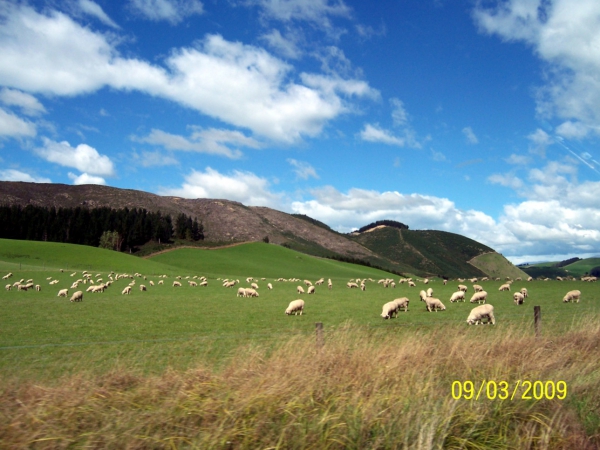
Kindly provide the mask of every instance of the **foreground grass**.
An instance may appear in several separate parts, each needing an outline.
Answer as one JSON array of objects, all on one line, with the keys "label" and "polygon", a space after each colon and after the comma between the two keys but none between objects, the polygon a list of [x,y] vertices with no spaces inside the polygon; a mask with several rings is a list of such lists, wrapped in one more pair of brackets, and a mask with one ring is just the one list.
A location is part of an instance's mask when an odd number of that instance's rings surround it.
[{"label": "foreground grass", "polygon": [[[330,449],[405,448],[409,449],[480,448],[592,449],[600,446],[600,373],[596,367],[600,354],[600,324],[590,321],[558,337],[535,338],[515,326],[496,334],[493,327],[473,327],[477,334],[465,337],[463,327],[451,326],[432,332],[368,330],[348,324],[326,331],[323,347],[316,348],[314,336],[294,336],[273,347],[254,343],[242,346],[218,369],[199,357],[193,368],[184,371],[167,370],[158,375],[144,376],[119,366],[99,376],[84,372],[62,378],[57,386],[26,382],[3,382],[0,388],[0,441],[5,448],[240,448]],[[566,400],[522,400],[519,392],[513,401],[452,399],[451,382],[472,380],[477,386],[484,380],[516,382],[516,380],[566,381],[569,390]]]}]

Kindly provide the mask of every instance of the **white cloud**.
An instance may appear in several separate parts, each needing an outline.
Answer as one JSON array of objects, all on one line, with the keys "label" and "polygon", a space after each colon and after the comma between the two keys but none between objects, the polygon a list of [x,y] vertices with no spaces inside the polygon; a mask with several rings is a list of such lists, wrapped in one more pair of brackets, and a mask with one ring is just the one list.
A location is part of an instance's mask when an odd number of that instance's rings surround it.
[{"label": "white cloud", "polygon": [[362,140],[370,142],[383,143],[389,145],[393,145],[402,147],[406,145],[406,139],[398,137],[393,135],[393,133],[380,127],[379,124],[365,124],[363,129],[359,135]]},{"label": "white cloud", "polygon": [[536,55],[549,65],[545,84],[539,89],[537,97],[537,113],[544,117],[557,117],[562,119],[579,121],[590,129],[598,132],[600,123],[600,80],[597,75],[600,68],[600,3],[596,0],[579,0],[575,3],[571,0],[555,0],[551,2],[543,0],[511,0],[498,3],[493,9],[482,6],[485,2],[478,2],[474,12],[474,17],[483,33],[496,34],[508,41],[523,41],[532,46]]},{"label": "white cloud", "polygon": [[404,106],[403,102],[399,99],[395,98],[391,98],[389,103],[393,106],[392,117],[394,125],[398,126],[402,126],[406,124],[408,120],[408,114]]},{"label": "white cloud", "polygon": [[589,127],[579,122],[565,121],[556,128],[556,133],[561,136],[568,139],[581,139],[586,137],[589,133],[591,131]]},{"label": "white cloud", "polygon": [[131,7],[137,12],[148,19],[155,21],[160,21],[164,20],[174,25],[178,24],[187,17],[196,14],[203,14],[204,10],[201,2],[197,0],[130,0]]},{"label": "white cloud", "polygon": [[132,156],[135,164],[138,164],[144,167],[164,166],[173,165],[177,165],[180,163],[173,156],[161,154],[160,152],[156,151],[154,152],[142,151],[140,155],[135,151]]},{"label": "white cloud", "polygon": [[317,174],[315,169],[309,164],[305,162],[295,160],[290,158],[286,161],[295,168],[294,171],[296,173],[297,177],[301,179],[306,180],[311,177],[317,179],[320,177]]},{"label": "white cloud", "polygon": [[3,170],[0,170],[0,180],[7,181],[20,181],[24,182],[45,183],[51,183],[50,179],[43,177],[34,176],[28,173],[19,170],[11,169],[7,169]]},{"label": "white cloud", "polygon": [[488,177],[488,181],[494,184],[499,184],[506,187],[509,187],[515,190],[519,189],[523,187],[523,181],[517,177],[513,174],[494,174]]},{"label": "white cloud", "polygon": [[546,153],[546,148],[550,145],[554,143],[554,141],[550,135],[543,130],[538,129],[526,137],[532,142],[529,148],[530,153],[545,157]]},{"label": "white cloud", "polygon": [[324,75],[300,73],[299,78],[304,84],[295,83],[291,78],[292,67],[258,47],[227,41],[218,35],[208,35],[194,47],[173,50],[165,61],[166,69],[141,60],[122,58],[109,38],[81,26],[65,15],[57,11],[41,14],[29,7],[3,4],[0,11],[0,84],[27,91],[70,96],[93,92],[106,86],[119,90],[136,90],[173,101],[234,126],[249,129],[255,133],[277,141],[291,143],[301,140],[303,136],[316,136],[327,122],[352,110],[349,103],[349,98],[373,98],[379,94],[364,81]]},{"label": "white cloud", "polygon": [[224,175],[208,166],[204,172],[193,170],[187,175],[181,188],[163,188],[159,189],[159,195],[177,196],[187,198],[205,198],[226,199],[240,202],[249,206],[266,206],[276,208],[281,208],[282,194],[271,192],[269,181],[250,172],[234,170],[230,175]]},{"label": "white cloud", "polygon": [[1,102],[8,106],[15,106],[20,107],[24,114],[31,116],[37,116],[46,112],[44,106],[32,95],[13,89],[3,88],[0,92],[0,102]]},{"label": "white cloud", "polygon": [[505,161],[510,164],[517,165],[525,165],[530,163],[531,162],[531,158],[527,156],[523,155],[512,154],[507,158],[505,158]]},{"label": "white cloud", "polygon": [[86,14],[90,15],[96,18],[106,25],[115,28],[120,28],[103,10],[98,4],[90,0],[79,0],[78,5],[81,11]]},{"label": "white cloud", "polygon": [[74,185],[92,184],[99,185],[106,185],[106,181],[102,177],[94,176],[84,173],[78,175],[72,174],[74,173],[69,172],[68,177],[72,180]]},{"label": "white cloud", "polygon": [[439,162],[447,161],[446,160],[447,158],[446,157],[443,153],[436,151],[432,149],[431,152],[431,157],[434,161]]},{"label": "white cloud", "polygon": [[34,124],[0,108],[0,137],[34,137],[36,134],[36,127]]},{"label": "white cloud", "polygon": [[96,175],[110,176],[114,175],[114,167],[112,162],[108,156],[100,155],[97,150],[85,144],[80,144],[76,147],[72,147],[67,141],[57,142],[43,137],[44,146],[34,150],[41,157],[48,161],[67,167],[72,167],[84,172]]},{"label": "white cloud", "polygon": [[469,144],[476,144],[479,142],[477,137],[473,131],[471,127],[466,127],[462,129],[462,132],[465,136]]},{"label": "white cloud", "polygon": [[308,21],[327,28],[331,28],[330,17],[338,17],[347,18],[351,16],[351,9],[341,0],[252,0],[248,3],[253,3],[263,8],[265,15],[271,18],[282,21],[287,22],[294,20]]},{"label": "white cloud", "polygon": [[297,43],[298,37],[290,32],[284,37],[279,30],[275,29],[270,32],[270,33],[260,36],[260,39],[265,42],[274,50],[279,54],[287,58],[296,59],[300,57],[302,52]]},{"label": "white cloud", "polygon": [[191,134],[189,138],[179,135],[170,134],[161,130],[153,129],[147,137],[131,137],[134,141],[152,144],[161,146],[169,150],[190,151],[219,155],[234,159],[239,158],[242,154],[238,147],[260,148],[260,143],[254,139],[246,136],[238,131],[216,129],[213,128],[209,129],[197,129]]}]

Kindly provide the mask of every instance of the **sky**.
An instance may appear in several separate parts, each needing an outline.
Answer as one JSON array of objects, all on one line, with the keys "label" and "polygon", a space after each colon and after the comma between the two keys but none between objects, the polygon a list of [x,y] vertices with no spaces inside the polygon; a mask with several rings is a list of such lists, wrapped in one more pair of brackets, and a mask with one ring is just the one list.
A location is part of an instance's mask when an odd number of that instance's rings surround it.
[{"label": "sky", "polygon": [[0,1],[0,180],[72,184],[99,184],[187,198],[218,198],[308,215],[344,233],[380,219],[398,220],[413,229],[433,229],[458,233],[488,245],[515,263],[600,256],[600,3],[596,0],[307,0],[81,0]]}]

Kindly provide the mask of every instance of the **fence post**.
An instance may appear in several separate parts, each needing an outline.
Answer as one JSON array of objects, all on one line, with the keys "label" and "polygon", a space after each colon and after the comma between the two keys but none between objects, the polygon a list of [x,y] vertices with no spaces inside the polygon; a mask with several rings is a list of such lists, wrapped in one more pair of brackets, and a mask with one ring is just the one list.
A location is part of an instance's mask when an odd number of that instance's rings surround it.
[{"label": "fence post", "polygon": [[536,337],[539,337],[541,332],[541,307],[539,306],[534,306],[534,323],[535,333]]},{"label": "fence post", "polygon": [[316,330],[316,340],[317,350],[321,349],[323,345],[323,323],[321,322],[317,322],[316,324],[315,322]]}]

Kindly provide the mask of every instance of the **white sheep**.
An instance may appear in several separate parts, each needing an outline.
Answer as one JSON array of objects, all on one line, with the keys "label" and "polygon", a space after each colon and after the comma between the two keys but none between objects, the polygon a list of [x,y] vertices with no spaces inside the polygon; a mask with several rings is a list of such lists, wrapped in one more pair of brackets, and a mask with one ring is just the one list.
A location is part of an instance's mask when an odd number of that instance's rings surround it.
[{"label": "white sheep", "polygon": [[158,283],[158,285],[164,285],[164,280],[159,280]]},{"label": "white sheep", "polygon": [[483,287],[480,285],[475,284],[474,283],[473,288],[475,292],[479,292],[483,291]]},{"label": "white sheep", "polygon": [[314,294],[315,292],[315,286],[312,286],[312,285],[308,287],[307,294]]},{"label": "white sheep", "polygon": [[354,282],[348,282],[347,285],[347,287],[353,289],[351,288],[356,288],[360,287]]},{"label": "white sheep", "polygon": [[516,305],[520,305],[524,303],[524,295],[520,292],[515,292],[513,295],[514,302]]},{"label": "white sheep", "polygon": [[11,284],[7,284],[5,287],[6,290],[9,291],[12,289],[12,285]]},{"label": "white sheep", "polygon": [[481,303],[486,303],[487,296],[487,292],[485,291],[482,291],[474,293],[470,300],[471,303],[476,303],[474,302]]},{"label": "white sheep", "polygon": [[208,285],[207,281],[205,280],[203,281],[198,285],[202,287],[207,287]]},{"label": "white sheep", "polygon": [[395,316],[397,316],[398,310],[399,309],[398,305],[395,301],[391,301],[384,304],[382,310],[381,317],[385,319],[389,319]]},{"label": "white sheep", "polygon": [[439,299],[431,297],[427,297],[424,301],[426,303],[426,307],[427,311],[431,312],[433,311],[437,312],[438,309],[442,311],[446,309],[442,302]]},{"label": "white sheep", "polygon": [[426,292],[427,293],[427,297],[432,297],[433,293],[433,289],[432,288],[428,288]]},{"label": "white sheep", "polygon": [[424,284],[428,284],[429,282],[429,281],[426,277],[423,281]]},{"label": "white sheep", "polygon": [[467,286],[461,284],[459,285],[458,286],[458,290],[465,292],[469,291],[468,290]]},{"label": "white sheep", "polygon": [[131,291],[131,286],[126,286],[122,291],[122,295],[130,295]]},{"label": "white sheep", "polygon": [[408,286],[411,287],[416,287],[416,284],[412,281],[409,280],[408,282]]},{"label": "white sheep", "polygon": [[308,280],[305,280],[303,281],[306,286],[312,286],[312,282]]},{"label": "white sheep", "polygon": [[246,297],[246,289],[241,287],[239,287],[236,296],[239,297]]},{"label": "white sheep", "polygon": [[529,282],[531,282],[533,279],[533,277],[529,276],[527,280]]},{"label": "white sheep", "polygon": [[297,287],[297,293],[300,294],[305,292],[303,287],[299,285]]},{"label": "white sheep", "polygon": [[273,287],[271,283],[268,283],[267,286],[268,289],[271,290],[273,289]]},{"label": "white sheep", "polygon": [[57,296],[62,297],[67,297],[68,295],[68,289],[62,289],[61,291],[60,289]]},{"label": "white sheep", "polygon": [[155,285],[153,281],[151,279],[149,282],[150,286],[154,286]]},{"label": "white sheep", "polygon": [[567,292],[563,299],[563,302],[572,302],[576,301],[578,304],[580,299],[581,293],[579,290],[574,290]]},{"label": "white sheep", "polygon": [[302,316],[305,303],[303,300],[299,299],[291,302],[290,303],[288,307],[285,311],[286,316],[287,315],[291,315],[292,314],[297,315],[298,311]]},{"label": "white sheep", "polygon": [[315,282],[315,285],[322,285],[324,282],[324,278],[321,278]]},{"label": "white sheep", "polygon": [[445,279],[443,281],[443,285],[446,285],[448,281],[449,280]]},{"label": "white sheep", "polygon": [[251,288],[246,288],[245,291],[246,295],[244,296],[249,297],[259,297],[259,295],[257,291],[255,289]]},{"label": "white sheep", "polygon": [[259,285],[258,287],[257,283],[251,283],[251,288],[257,290],[255,289],[259,289]]},{"label": "white sheep", "polygon": [[83,292],[81,291],[76,291],[72,296],[70,299],[70,302],[81,302],[83,298]]},{"label": "white sheep", "polygon": [[510,284],[508,283],[504,283],[506,284],[501,285],[498,290],[501,291],[510,291]]},{"label": "white sheep", "polygon": [[407,312],[410,300],[406,297],[401,297],[403,298],[398,298],[392,301],[395,302],[397,304],[398,308],[399,309],[404,308],[404,311]]},{"label": "white sheep", "polygon": [[367,290],[366,289],[366,286],[363,281],[360,285],[360,289],[363,291]]},{"label": "white sheep", "polygon": [[106,287],[104,284],[99,284],[101,285],[92,286],[92,288],[91,292],[93,293],[100,292],[104,292],[104,291]]},{"label": "white sheep", "polygon": [[188,279],[188,283],[190,287],[197,287],[197,282],[189,280]]},{"label": "white sheep", "polygon": [[485,304],[476,307],[472,309],[467,319],[467,323],[471,325],[474,324],[479,325],[477,324],[483,323],[482,320],[487,317],[487,323],[495,325],[494,308],[491,304]]},{"label": "white sheep", "polygon": [[180,287],[182,286],[180,282],[178,281],[173,281],[173,285],[171,286],[176,287]]},{"label": "white sheep", "polygon": [[425,290],[421,290],[419,294],[419,296],[421,301],[425,301],[425,298],[427,298],[427,294]]},{"label": "white sheep", "polygon": [[465,295],[464,291],[456,291],[458,292],[454,292],[450,298],[450,302],[457,302],[461,300],[464,302],[465,300]]},{"label": "white sheep", "polygon": [[140,285],[140,291],[147,291],[147,289],[145,285]]},{"label": "white sheep", "polygon": [[331,279],[328,279],[328,289],[331,290],[332,288],[332,283]]},{"label": "white sheep", "polygon": [[35,290],[39,292],[40,290],[41,292],[41,286],[39,285],[35,285]]},{"label": "white sheep", "polygon": [[7,280],[9,278],[13,276],[13,274],[11,273],[9,273],[2,277],[3,280]]},{"label": "white sheep", "polygon": [[526,298],[528,297],[528,292],[527,288],[522,288],[520,291],[521,295],[522,293],[525,299]]}]

